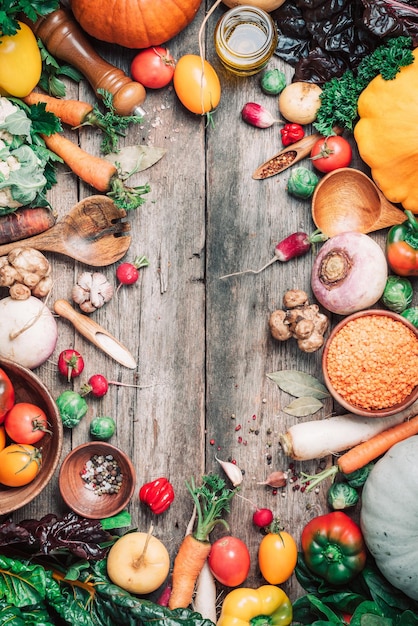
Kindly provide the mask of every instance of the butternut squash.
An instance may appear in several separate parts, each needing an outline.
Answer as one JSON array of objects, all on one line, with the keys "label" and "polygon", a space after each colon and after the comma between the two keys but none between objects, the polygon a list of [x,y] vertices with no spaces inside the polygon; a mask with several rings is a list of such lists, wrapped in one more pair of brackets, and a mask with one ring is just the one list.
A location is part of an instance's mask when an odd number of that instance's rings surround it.
[{"label": "butternut squash", "polygon": [[418,162],[418,136],[417,129],[418,93],[418,47],[413,52],[414,62],[402,68],[393,80],[384,80],[380,75],[374,78],[363,91],[358,100],[358,111],[359,119],[354,129],[354,136],[362,159],[371,169],[371,176],[389,201],[402,204],[404,208],[418,215],[418,186],[417,182]]}]

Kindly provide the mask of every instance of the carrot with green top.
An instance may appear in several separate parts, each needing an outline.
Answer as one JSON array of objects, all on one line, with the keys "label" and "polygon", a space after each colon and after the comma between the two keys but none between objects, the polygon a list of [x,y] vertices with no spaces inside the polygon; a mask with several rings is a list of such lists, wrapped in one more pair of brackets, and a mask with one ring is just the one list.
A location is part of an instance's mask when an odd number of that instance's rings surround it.
[{"label": "carrot with green top", "polygon": [[103,90],[98,90],[103,98],[103,103],[107,112],[102,112],[97,103],[95,105],[79,100],[58,98],[39,92],[32,92],[27,96],[21,99],[29,106],[40,105],[45,105],[45,110],[59,118],[61,122],[69,126],[74,130],[84,126],[92,126],[100,129],[104,133],[104,137],[101,147],[101,152],[105,154],[117,151],[118,145],[118,137],[124,136],[126,128],[132,123],[141,123],[142,117],[137,115],[129,116],[121,116],[115,113],[113,105],[113,95]]},{"label": "carrot with green top", "polygon": [[217,524],[223,524],[228,530],[228,524],[222,517],[223,513],[229,512],[230,501],[237,490],[227,488],[225,481],[217,475],[205,475],[202,480],[202,486],[196,487],[194,480],[186,484],[195,504],[197,516],[196,528],[194,532],[186,535],[181,544],[175,559],[172,574],[172,589],[168,605],[171,610],[178,608],[186,608],[191,604],[196,581],[206,561],[211,549],[211,544],[209,538],[210,533]]},{"label": "carrot with green top", "polygon": [[418,434],[418,414],[416,416],[406,421],[392,427],[376,435],[367,441],[361,443],[354,447],[338,458],[337,463],[331,467],[315,475],[308,475],[301,472],[302,479],[301,483],[307,483],[306,491],[311,490],[323,480],[330,477],[334,477],[338,472],[348,475],[355,471],[364,467],[369,463],[375,460],[386,452],[397,443],[417,434]]},{"label": "carrot with green top", "polygon": [[135,187],[127,187],[119,177],[117,168],[114,164],[103,158],[91,155],[60,133],[54,133],[48,136],[44,135],[42,137],[48,149],[60,157],[64,162],[78,177],[98,191],[105,193],[112,198],[116,206],[122,209],[129,210],[136,209],[144,203],[143,195],[151,190],[148,184]]}]

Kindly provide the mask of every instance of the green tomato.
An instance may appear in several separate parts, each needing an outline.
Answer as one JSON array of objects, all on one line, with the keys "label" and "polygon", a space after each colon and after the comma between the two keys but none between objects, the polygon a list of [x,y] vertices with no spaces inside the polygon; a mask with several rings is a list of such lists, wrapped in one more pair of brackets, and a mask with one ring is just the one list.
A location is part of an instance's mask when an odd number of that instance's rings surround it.
[{"label": "green tomato", "polygon": [[382,297],[382,302],[388,309],[397,313],[401,313],[411,305],[413,297],[413,288],[411,282],[408,278],[401,277],[394,275],[388,277]]},{"label": "green tomato", "polygon": [[86,400],[78,393],[70,390],[66,390],[55,400],[64,426],[68,428],[72,428],[76,426],[84,416],[87,413],[88,407]]},{"label": "green tomato", "polygon": [[283,72],[276,68],[277,69],[268,70],[262,74],[260,81],[261,87],[264,93],[271,95],[278,95],[286,86],[286,77]]},{"label": "green tomato", "polygon": [[107,440],[111,438],[116,430],[116,425],[115,421],[112,417],[104,416],[98,416],[93,419],[90,425],[90,432],[92,436],[96,439],[103,440]]}]

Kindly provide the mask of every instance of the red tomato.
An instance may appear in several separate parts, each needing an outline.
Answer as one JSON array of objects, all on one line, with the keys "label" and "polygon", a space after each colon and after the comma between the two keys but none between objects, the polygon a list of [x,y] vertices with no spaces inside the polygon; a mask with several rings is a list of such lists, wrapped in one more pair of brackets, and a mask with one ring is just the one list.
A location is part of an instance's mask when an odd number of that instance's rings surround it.
[{"label": "red tomato", "polygon": [[137,82],[148,88],[156,89],[161,88],[169,84],[173,77],[175,65],[175,61],[173,57],[166,48],[156,46],[150,48],[144,49],[135,56],[131,64],[131,76]]},{"label": "red tomato", "polygon": [[284,531],[270,532],[264,536],[260,543],[258,557],[259,565],[261,573],[265,580],[272,585],[276,585],[281,584],[290,578],[296,566],[298,553],[296,542],[290,534]]},{"label": "red tomato", "polygon": [[340,136],[329,136],[331,137],[319,139],[314,145],[311,151],[310,157],[315,168],[321,172],[327,173],[336,169],[350,166],[352,158],[352,151],[350,143],[347,140]]},{"label": "red tomato", "polygon": [[15,393],[13,385],[10,379],[4,370],[0,368],[0,424],[4,423],[4,419],[7,412],[12,408],[15,401]]},{"label": "red tomato", "polygon": [[7,435],[16,443],[25,444],[32,444],[37,442],[42,439],[46,432],[50,432],[48,428],[47,416],[43,410],[37,406],[31,403],[21,402],[14,405],[12,409],[8,412],[5,418],[4,424]]},{"label": "red tomato", "polygon": [[248,575],[250,567],[250,556],[248,548],[244,542],[236,537],[230,536],[226,536],[219,539],[213,543],[208,559],[208,563],[213,576],[222,584],[229,587],[235,587],[244,582]]}]

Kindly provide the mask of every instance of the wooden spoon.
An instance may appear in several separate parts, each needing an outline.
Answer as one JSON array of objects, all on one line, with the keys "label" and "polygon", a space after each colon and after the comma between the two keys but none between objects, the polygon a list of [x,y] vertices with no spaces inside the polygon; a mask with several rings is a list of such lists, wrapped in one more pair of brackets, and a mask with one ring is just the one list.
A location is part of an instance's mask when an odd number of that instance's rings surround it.
[{"label": "wooden spoon", "polygon": [[315,224],[324,234],[330,237],[343,232],[353,231],[364,233],[368,233],[403,222],[406,218],[405,212],[389,202],[374,182],[362,171],[352,168],[340,168],[329,173],[319,182],[315,189],[312,199],[312,217]]},{"label": "wooden spoon", "polygon": [[25,239],[0,246],[0,256],[6,255],[15,247],[32,248],[42,251],[57,252],[92,266],[104,266],[112,264],[125,255],[131,243],[131,236],[126,234],[130,229],[130,223],[121,221],[126,215],[125,211],[117,208],[109,197],[102,195],[93,195],[76,204],[63,219],[45,232]]}]

